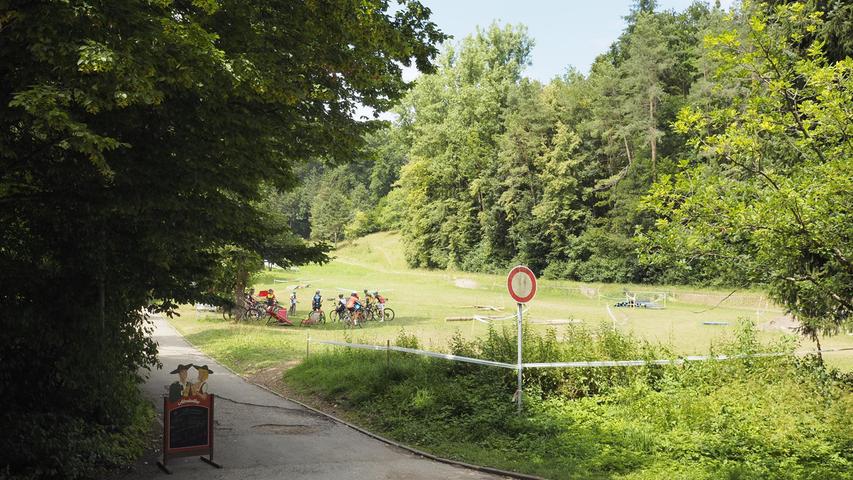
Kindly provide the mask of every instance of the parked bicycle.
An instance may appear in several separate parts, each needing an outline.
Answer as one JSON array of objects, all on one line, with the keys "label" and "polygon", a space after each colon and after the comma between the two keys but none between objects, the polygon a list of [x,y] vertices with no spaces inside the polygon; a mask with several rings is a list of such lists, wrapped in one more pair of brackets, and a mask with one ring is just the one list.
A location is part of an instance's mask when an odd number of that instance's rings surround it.
[{"label": "parked bicycle", "polygon": [[224,306],[220,308],[223,319],[228,321],[232,320],[241,321],[247,320],[248,321],[259,320],[265,316],[265,310],[263,306],[257,303],[247,304],[241,307],[236,305],[232,306]]}]

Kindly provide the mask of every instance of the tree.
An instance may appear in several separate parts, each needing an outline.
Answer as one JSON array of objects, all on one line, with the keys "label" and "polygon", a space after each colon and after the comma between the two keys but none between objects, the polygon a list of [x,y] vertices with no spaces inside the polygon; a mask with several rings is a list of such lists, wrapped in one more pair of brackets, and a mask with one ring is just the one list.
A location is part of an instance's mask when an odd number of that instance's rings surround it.
[{"label": "tree", "polygon": [[623,67],[630,86],[630,97],[634,106],[629,115],[634,128],[646,135],[650,153],[652,179],[657,175],[657,145],[662,133],[658,128],[659,120],[659,104],[664,93],[662,78],[667,70],[674,64],[669,47],[662,33],[662,26],[657,16],[647,13],[638,13],[628,52],[628,57]]},{"label": "tree", "polygon": [[445,268],[452,265],[475,270],[484,266],[480,260],[492,258],[509,259],[514,254],[506,236],[506,218],[500,208],[494,208],[501,194],[497,158],[500,151],[496,140],[504,131],[503,119],[511,89],[521,79],[521,71],[528,64],[532,42],[523,26],[500,26],[494,24],[464,39],[458,52],[451,46],[442,57],[438,74],[422,77],[400,107],[407,138],[411,139],[408,164],[403,168],[400,181],[406,196],[407,211],[402,231],[408,261],[414,265]]},{"label": "tree", "polygon": [[349,170],[346,166],[341,166],[326,173],[315,187],[315,193],[311,205],[311,236],[316,239],[330,241],[335,244],[344,238],[345,228],[355,216],[355,206],[351,195],[353,190],[347,177]]},{"label": "tree", "polygon": [[[11,472],[27,472],[38,451],[60,463],[63,455],[79,456],[72,445],[55,452],[31,424],[50,425],[50,432],[90,432],[93,437],[108,438],[105,432],[126,430],[136,409],[134,378],[139,367],[155,364],[155,346],[146,336],[142,305],[169,311],[177,304],[201,299],[214,286],[231,251],[257,254],[281,264],[322,259],[323,248],[289,240],[273,246],[266,241],[282,233],[283,225],[268,221],[261,207],[262,183],[282,191],[295,185],[294,165],[310,158],[350,159],[363,144],[362,135],[377,125],[351,119],[358,103],[384,111],[405,92],[399,66],[414,63],[426,72],[443,36],[429,20],[429,10],[412,0],[391,13],[385,0],[325,2],[128,0],[119,2],[49,1],[5,1],[0,12],[0,84],[0,271],[0,308],[5,335],[0,339],[5,404],[2,445]],[[50,391],[59,413],[43,402],[44,391]]]},{"label": "tree", "polygon": [[730,30],[708,39],[709,53],[719,65],[719,83],[741,85],[747,93],[730,104],[705,109],[687,108],[680,113],[676,129],[692,136],[691,143],[707,161],[683,161],[678,175],[662,177],[645,202],[658,215],[657,228],[640,237],[648,261],[707,271],[737,285],[767,284],[771,296],[800,320],[802,333],[816,340],[819,334],[833,334],[850,321],[853,304],[853,150],[850,106],[853,101],[853,62],[849,58],[833,63],[827,59],[823,42],[814,40],[801,50],[797,48],[808,33],[821,29],[821,14],[798,3],[777,6],[770,14],[758,8],[748,9],[745,31]]}]

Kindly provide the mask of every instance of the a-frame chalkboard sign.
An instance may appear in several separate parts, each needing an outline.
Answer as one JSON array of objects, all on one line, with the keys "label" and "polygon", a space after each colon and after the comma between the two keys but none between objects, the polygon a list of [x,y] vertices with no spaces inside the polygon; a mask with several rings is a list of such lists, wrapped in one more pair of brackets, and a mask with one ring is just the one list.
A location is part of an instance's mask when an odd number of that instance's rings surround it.
[{"label": "a-frame chalkboard sign", "polygon": [[[166,464],[170,458],[199,455],[201,460],[217,468],[223,468],[213,461],[214,441],[214,395],[204,392],[203,383],[192,384],[186,381],[186,370],[193,365],[180,365],[173,373],[179,373],[182,382],[175,382],[170,389],[170,395],[163,398],[163,422],[164,426],[163,441],[163,460],[157,462],[158,466],[167,473],[172,474]],[[206,365],[196,369],[204,369],[204,381],[209,371]],[[207,459],[202,455],[208,455]]]}]

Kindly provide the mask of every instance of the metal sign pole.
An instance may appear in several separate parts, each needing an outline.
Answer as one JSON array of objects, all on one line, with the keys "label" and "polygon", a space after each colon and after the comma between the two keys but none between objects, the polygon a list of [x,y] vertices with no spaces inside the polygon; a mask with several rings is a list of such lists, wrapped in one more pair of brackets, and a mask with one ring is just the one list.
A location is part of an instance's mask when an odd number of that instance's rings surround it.
[{"label": "metal sign pole", "polygon": [[518,372],[517,387],[515,398],[519,415],[522,410],[523,402],[522,397],[523,393],[522,386],[522,371],[523,367],[522,358],[523,341],[522,340],[522,327],[523,305],[531,301],[536,293],[536,278],[534,273],[526,266],[519,265],[513,268],[507,276],[507,288],[511,297],[517,302],[518,314],[517,322],[518,324],[518,331],[517,336],[518,344],[517,348],[518,354],[516,367]]},{"label": "metal sign pole", "polygon": [[523,306],[521,303],[517,303],[518,312],[517,315],[517,321],[518,333],[517,337],[518,343],[517,368],[518,372],[517,383],[517,409],[520,414],[522,407],[522,310]]}]

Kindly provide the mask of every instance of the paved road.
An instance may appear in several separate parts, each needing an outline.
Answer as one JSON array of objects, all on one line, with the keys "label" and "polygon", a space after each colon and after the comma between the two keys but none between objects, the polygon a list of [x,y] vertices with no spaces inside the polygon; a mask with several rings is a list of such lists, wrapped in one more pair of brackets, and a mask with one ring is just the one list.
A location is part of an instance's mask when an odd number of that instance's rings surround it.
[{"label": "paved road", "polygon": [[[156,319],[154,336],[160,346],[160,357],[165,369],[153,372],[144,386],[144,392],[158,408],[158,414],[162,419],[162,397],[168,384],[177,378],[169,373],[177,364],[207,364],[214,372],[208,381],[209,391],[217,395],[215,411],[215,459],[224,469],[215,469],[194,457],[172,459],[169,464],[175,479],[392,479],[440,479],[445,480],[494,479],[499,477],[426,459],[374,439],[310,411],[243,380],[191,346],[163,319]],[[157,453],[153,452],[121,479],[167,478],[153,462]],[[192,369],[190,379],[196,374]]]}]

